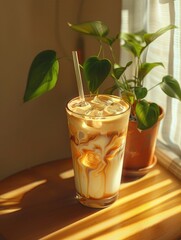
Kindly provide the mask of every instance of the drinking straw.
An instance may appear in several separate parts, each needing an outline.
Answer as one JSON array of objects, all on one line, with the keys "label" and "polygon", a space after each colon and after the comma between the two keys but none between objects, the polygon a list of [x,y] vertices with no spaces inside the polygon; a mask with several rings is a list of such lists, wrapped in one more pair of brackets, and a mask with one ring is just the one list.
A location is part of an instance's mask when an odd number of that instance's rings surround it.
[{"label": "drinking straw", "polygon": [[82,102],[86,101],[85,100],[83,88],[81,75],[80,70],[78,56],[77,51],[72,51],[72,53],[74,65],[76,77],[78,90],[79,96]]}]

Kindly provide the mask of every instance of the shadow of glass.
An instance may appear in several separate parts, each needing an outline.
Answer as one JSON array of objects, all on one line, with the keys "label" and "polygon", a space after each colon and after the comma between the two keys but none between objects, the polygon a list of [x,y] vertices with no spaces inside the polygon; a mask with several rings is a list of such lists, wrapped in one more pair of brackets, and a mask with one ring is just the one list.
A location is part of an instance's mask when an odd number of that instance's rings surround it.
[{"label": "shadow of glass", "polygon": [[[48,163],[48,164],[37,166],[33,168],[22,172],[11,177],[0,183],[0,201],[4,204],[1,204],[1,211],[5,210],[7,214],[0,215],[0,232],[8,239],[18,240],[31,239],[39,239],[53,232],[94,213],[99,210],[84,207],[80,204],[77,201],[74,197],[75,194],[74,181],[73,177],[65,178],[61,178],[60,174],[72,169],[72,164],[70,159],[68,160],[61,160]],[[9,231],[9,226],[11,226],[11,231]]]}]

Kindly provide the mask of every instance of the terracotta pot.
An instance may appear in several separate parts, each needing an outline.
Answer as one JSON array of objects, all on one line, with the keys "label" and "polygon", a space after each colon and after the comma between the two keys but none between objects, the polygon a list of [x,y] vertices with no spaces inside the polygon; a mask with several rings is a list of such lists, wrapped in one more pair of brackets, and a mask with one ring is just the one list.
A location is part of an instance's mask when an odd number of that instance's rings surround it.
[{"label": "terracotta pot", "polygon": [[148,129],[143,131],[138,130],[137,127],[137,123],[134,121],[130,120],[128,128],[127,140],[125,149],[125,153],[123,170],[123,174],[124,176],[133,177],[137,177],[142,176],[149,172],[155,165],[157,160],[155,154],[154,156],[155,151],[155,147],[157,138],[157,135],[160,123],[164,115],[162,107],[161,109],[161,113],[159,117],[158,121],[155,125]]}]

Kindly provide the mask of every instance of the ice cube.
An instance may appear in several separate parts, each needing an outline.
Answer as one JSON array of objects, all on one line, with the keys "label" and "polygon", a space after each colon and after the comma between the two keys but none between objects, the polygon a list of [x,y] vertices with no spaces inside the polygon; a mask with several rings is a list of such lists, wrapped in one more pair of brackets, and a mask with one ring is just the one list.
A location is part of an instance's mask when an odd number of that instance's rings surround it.
[{"label": "ice cube", "polygon": [[85,133],[81,131],[78,133],[78,137],[80,141],[81,140],[85,138]]},{"label": "ice cube", "polygon": [[80,114],[87,114],[85,113],[91,109],[91,104],[87,102],[80,102],[78,103],[74,103],[76,104],[72,105],[73,111]]},{"label": "ice cube", "polygon": [[112,104],[108,106],[106,106],[104,110],[105,114],[109,115],[113,115],[122,113],[124,111],[124,107],[122,105],[114,103],[115,104]]},{"label": "ice cube", "polygon": [[84,152],[82,158],[80,160],[83,165],[83,166],[88,167],[88,168],[93,169],[97,168],[98,164],[100,163],[101,159],[99,155],[100,154],[98,154],[93,151],[84,149]]},{"label": "ice cube", "polygon": [[97,121],[93,120],[92,123],[92,127],[96,128],[97,129],[102,127],[102,121],[99,121],[95,120]]},{"label": "ice cube", "polygon": [[96,117],[102,117],[103,115],[103,110],[96,109],[92,109],[89,114],[89,116]]},{"label": "ice cube", "polygon": [[92,99],[94,100],[91,100],[92,105],[93,103],[94,108],[103,109],[105,106],[105,101],[104,101],[97,96],[96,96]]}]

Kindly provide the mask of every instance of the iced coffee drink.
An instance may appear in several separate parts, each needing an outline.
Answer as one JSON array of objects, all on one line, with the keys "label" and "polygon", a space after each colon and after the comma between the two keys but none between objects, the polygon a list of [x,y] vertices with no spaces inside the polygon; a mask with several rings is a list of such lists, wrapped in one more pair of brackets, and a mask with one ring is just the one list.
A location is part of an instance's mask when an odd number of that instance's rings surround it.
[{"label": "iced coffee drink", "polygon": [[68,103],[66,108],[68,120],[68,125],[69,129],[73,163],[75,179],[76,194],[76,198],[84,205],[97,208],[103,208],[108,206],[114,202],[117,199],[120,186],[125,145],[130,109],[129,105],[119,97],[108,95],[100,95],[96,96],[85,96],[85,102],[80,101],[79,97],[73,99]]}]

